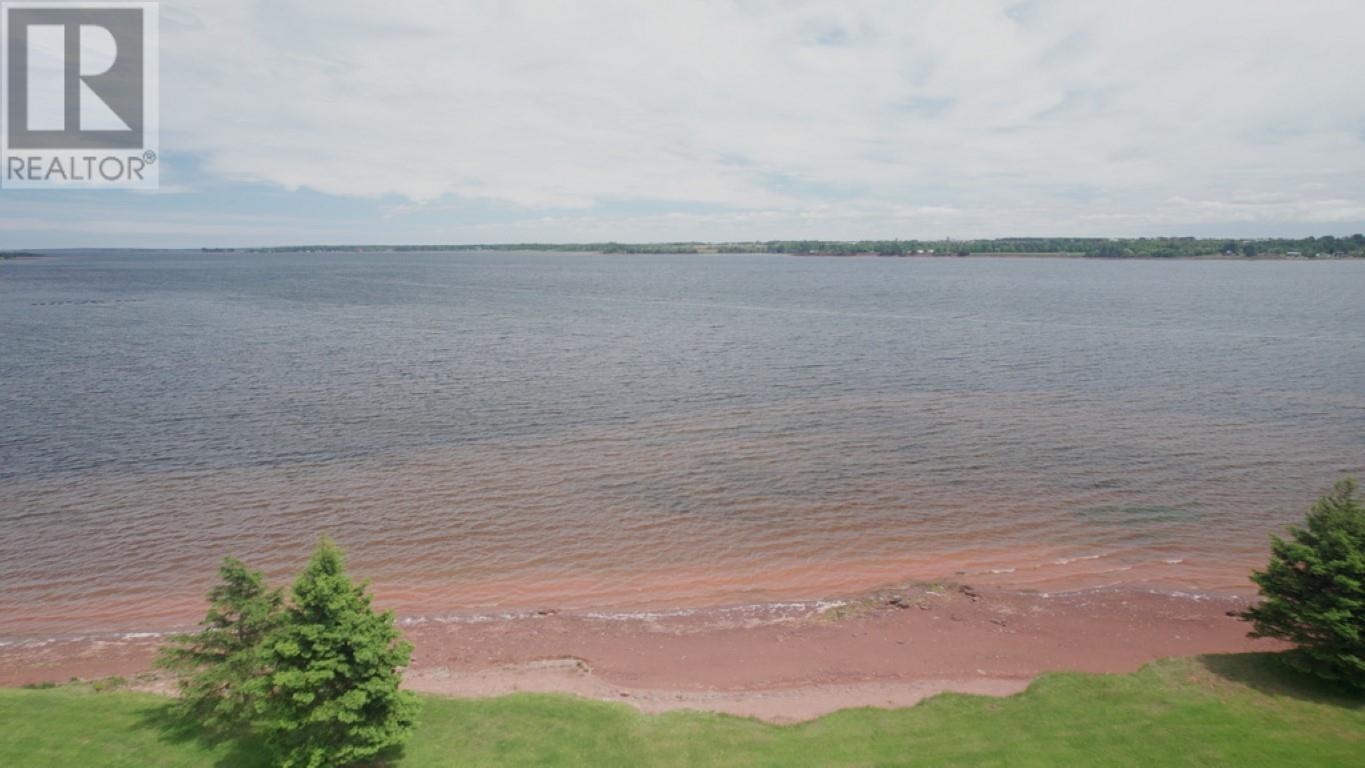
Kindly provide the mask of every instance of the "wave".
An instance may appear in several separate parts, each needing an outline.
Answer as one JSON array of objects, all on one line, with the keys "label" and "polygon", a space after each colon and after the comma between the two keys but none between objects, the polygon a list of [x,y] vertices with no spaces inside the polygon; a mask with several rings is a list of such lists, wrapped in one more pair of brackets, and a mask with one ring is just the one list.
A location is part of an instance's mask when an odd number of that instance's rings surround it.
[{"label": "wave", "polygon": [[1059,565],[1064,565],[1076,562],[1100,559],[1101,558],[1107,556],[1104,554],[1095,554],[1093,555],[1086,555],[1080,556],[1059,558],[1054,561],[1054,564]]}]

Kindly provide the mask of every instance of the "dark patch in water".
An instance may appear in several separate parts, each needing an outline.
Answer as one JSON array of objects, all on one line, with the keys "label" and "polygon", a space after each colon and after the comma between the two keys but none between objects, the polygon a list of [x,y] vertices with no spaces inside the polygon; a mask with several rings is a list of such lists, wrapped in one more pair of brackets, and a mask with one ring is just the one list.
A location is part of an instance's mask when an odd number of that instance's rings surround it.
[{"label": "dark patch in water", "polygon": [[1144,525],[1170,523],[1197,522],[1202,518],[1203,513],[1198,503],[1193,503],[1183,506],[1153,505],[1108,505],[1089,507],[1079,510],[1075,514],[1079,519],[1093,523],[1127,525],[1131,524]]}]

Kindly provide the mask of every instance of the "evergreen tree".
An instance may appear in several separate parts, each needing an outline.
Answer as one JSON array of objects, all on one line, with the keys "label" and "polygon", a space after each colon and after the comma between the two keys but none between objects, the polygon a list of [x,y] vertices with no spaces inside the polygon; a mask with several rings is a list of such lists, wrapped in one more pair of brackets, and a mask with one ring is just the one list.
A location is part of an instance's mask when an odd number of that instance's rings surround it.
[{"label": "evergreen tree", "polygon": [[258,682],[265,690],[262,725],[285,768],[316,768],[347,765],[372,758],[386,749],[401,745],[411,735],[417,704],[414,695],[399,690],[399,671],[410,659],[411,646],[401,639],[390,612],[375,613],[364,584],[353,584],[345,572],[342,553],[329,539],[322,539],[308,565],[293,586],[293,598],[282,627],[266,643],[264,657],[272,672]]},{"label": "evergreen tree", "polygon": [[265,638],[278,627],[283,616],[281,590],[267,588],[262,573],[249,570],[241,561],[228,557],[223,560],[220,569],[221,582],[208,593],[210,606],[198,632],[173,636],[161,650],[156,664],[178,674],[181,694],[178,704],[185,713],[212,729],[228,729],[244,725],[250,721],[255,709],[253,680],[265,672],[261,652]]},{"label": "evergreen tree", "polygon": [[1272,637],[1291,641],[1299,647],[1285,656],[1294,667],[1365,689],[1365,512],[1354,496],[1356,486],[1350,478],[1337,483],[1332,492],[1318,500],[1308,515],[1306,527],[1290,527],[1291,539],[1273,538],[1271,562],[1265,571],[1253,573],[1252,579],[1259,585],[1263,601],[1243,614],[1243,618],[1254,623],[1253,637]]}]

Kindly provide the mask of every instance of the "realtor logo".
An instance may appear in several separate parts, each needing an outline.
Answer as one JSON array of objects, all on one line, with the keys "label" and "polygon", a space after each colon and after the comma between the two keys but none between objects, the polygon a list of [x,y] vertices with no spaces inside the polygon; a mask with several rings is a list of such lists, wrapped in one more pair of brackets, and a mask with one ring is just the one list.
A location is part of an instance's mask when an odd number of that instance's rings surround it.
[{"label": "realtor logo", "polygon": [[157,7],[155,3],[0,2],[0,70],[5,92],[0,101],[0,154],[0,185],[7,189],[116,188],[155,188],[158,182]]}]

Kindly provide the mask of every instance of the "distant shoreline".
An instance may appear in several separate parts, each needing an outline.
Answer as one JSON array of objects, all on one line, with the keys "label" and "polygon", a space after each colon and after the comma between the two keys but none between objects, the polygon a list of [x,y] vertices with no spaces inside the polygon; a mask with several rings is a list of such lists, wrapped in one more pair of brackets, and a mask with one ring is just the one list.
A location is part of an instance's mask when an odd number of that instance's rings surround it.
[{"label": "distant shoreline", "polygon": [[1241,240],[1210,238],[1008,238],[984,240],[790,241],[621,243],[615,242],[571,243],[441,244],[311,244],[245,247],[153,248],[64,248],[0,251],[0,260],[42,258],[88,253],[128,253],[133,252],[231,254],[287,254],[296,253],[351,254],[527,252],[587,255],[682,255],[727,256],[758,254],[840,258],[862,257],[952,259],[957,258],[1018,258],[1119,260],[1322,261],[1365,259],[1365,235],[1358,234],[1347,237],[1271,238]]},{"label": "distant shoreline", "polygon": [[734,255],[757,254],[833,257],[936,258],[1066,258],[1208,260],[1323,260],[1365,258],[1365,234],[1346,237],[1273,238],[1244,240],[1205,238],[1010,238],[987,240],[782,241],[630,243],[604,242],[582,243],[453,244],[399,245],[368,244],[352,245],[303,245],[239,248],[202,248],[205,253],[267,253],[554,252],[613,255]]},{"label": "distant shoreline", "polygon": [[246,248],[204,248],[204,252],[256,252],[260,253],[327,252],[551,251],[614,254],[778,254],[823,256],[944,257],[1000,256],[1131,258],[1365,258],[1365,233],[1346,236],[1325,235],[1296,238],[1094,237],[1015,237],[968,239],[798,240],[733,241],[682,241],[638,243],[607,241],[567,243],[530,242],[491,244],[307,244]]},{"label": "distant shoreline", "polygon": [[523,248],[493,248],[483,247],[455,248],[365,247],[338,246],[311,248],[116,248],[66,248],[40,253],[0,253],[0,260],[45,260],[94,251],[105,254],[197,252],[207,254],[374,254],[379,255],[409,253],[429,254],[436,253],[462,254],[475,253],[529,253],[562,254],[567,256],[600,255],[624,256],[657,255],[731,256],[764,255],[823,258],[913,260],[1000,259],[1058,259],[1100,261],[1213,261],[1246,262],[1295,261],[1307,262],[1365,261],[1365,253],[1347,255],[1311,256],[1270,253],[1249,256],[1233,254],[1205,254],[1181,256],[1101,256],[1077,252],[972,252],[964,254],[888,254],[845,252],[813,252],[791,253],[756,251],[610,251],[527,247]]},{"label": "distant shoreline", "polygon": [[1321,257],[1289,256],[1281,254],[1266,254],[1251,256],[1215,254],[1170,257],[1150,256],[1105,257],[1073,252],[1037,253],[1014,253],[974,252],[962,255],[954,254],[915,254],[893,255],[851,253],[825,253],[791,254],[797,256],[831,258],[925,259],[939,260],[965,258],[970,259],[995,258],[1008,259],[1081,259],[1099,261],[1307,261],[1350,261],[1365,258],[1365,254],[1361,256]]},{"label": "distant shoreline", "polygon": [[541,248],[507,249],[494,249],[473,247],[466,249],[356,248],[338,247],[313,249],[201,249],[206,253],[241,254],[281,254],[301,253],[324,254],[367,254],[442,253],[461,254],[490,252],[563,254],[568,255],[610,255],[619,256],[666,255],[723,256],[765,255],[790,256],[808,258],[844,258],[944,260],[965,259],[1066,259],[1101,261],[1229,261],[1246,262],[1269,261],[1293,261],[1316,262],[1365,260],[1365,254],[1346,256],[1293,256],[1282,254],[1260,254],[1252,256],[1225,254],[1210,254],[1183,256],[1135,256],[1109,257],[1073,252],[973,252],[965,254],[888,254],[832,252],[787,253],[752,251],[661,252],[545,249]]}]

